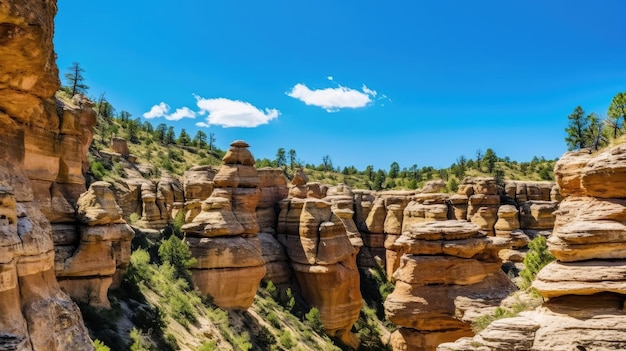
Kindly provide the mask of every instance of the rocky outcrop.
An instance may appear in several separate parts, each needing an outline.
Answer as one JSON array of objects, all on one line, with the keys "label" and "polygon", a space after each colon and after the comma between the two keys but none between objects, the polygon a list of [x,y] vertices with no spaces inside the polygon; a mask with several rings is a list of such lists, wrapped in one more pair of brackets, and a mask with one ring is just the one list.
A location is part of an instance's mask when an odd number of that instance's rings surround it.
[{"label": "rocky outcrop", "polygon": [[[326,333],[338,337],[355,348],[359,343],[349,330],[358,318],[362,303],[362,299],[359,287],[359,275],[356,264],[356,255],[360,246],[353,246],[360,242],[357,237],[350,238],[349,234],[358,235],[356,225],[352,220],[352,191],[345,185],[325,189],[324,193],[329,194],[328,198],[320,199],[321,193],[315,190],[319,188],[318,184],[302,183],[306,177],[298,174],[292,182],[292,187],[289,192],[291,197],[280,202],[280,212],[277,231],[277,238],[287,251],[301,292],[306,301],[320,310],[320,317]],[[303,194],[308,195],[302,199]]]},{"label": "rocky outcrop", "polygon": [[88,191],[80,196],[77,202],[78,208],[78,217],[80,222],[78,226],[67,225],[61,230],[58,226],[53,236],[55,243],[55,272],[61,288],[73,298],[97,306],[110,307],[107,295],[108,289],[119,287],[122,276],[130,262],[130,242],[134,235],[134,231],[126,223],[122,217],[121,209],[117,204],[109,183],[103,182],[94,182],[90,187]]},{"label": "rocky outcrop", "polygon": [[0,31],[4,34],[0,48],[0,145],[0,282],[0,327],[2,347],[9,350],[94,350],[78,308],[59,287],[55,275],[53,228],[50,223],[69,223],[75,221],[75,203],[80,193],[85,191],[85,181],[82,174],[87,165],[86,151],[92,138],[92,128],[95,124],[95,116],[88,101],[79,97],[68,103],[56,101],[54,95],[59,86],[58,74],[52,45],[53,19],[56,12],[56,1],[26,1],[0,3]]},{"label": "rocky outcrop", "polygon": [[622,144],[593,155],[585,150],[566,153],[555,165],[555,173],[560,191],[565,197],[556,212],[553,235],[548,239],[548,249],[558,259],[542,268],[532,286],[547,300],[539,309],[522,313],[519,317],[501,320],[493,323],[473,339],[462,339],[452,344],[442,345],[438,350],[481,350],[485,349],[512,350],[524,349],[543,350],[618,350],[626,348],[626,315],[624,311],[626,252],[623,245],[626,234],[626,194],[620,186],[624,176],[622,170],[626,168],[626,146]]},{"label": "rocky outcrop", "polygon": [[287,180],[281,169],[266,167],[258,170],[260,181],[259,190],[260,188],[260,196],[256,211],[257,220],[261,231],[268,233],[275,233],[277,225],[277,220],[280,209],[278,203],[283,199],[287,198],[289,191],[287,184]]},{"label": "rocky outcrop", "polygon": [[185,241],[190,247],[192,254],[198,261],[191,270],[193,283],[202,293],[211,296],[215,304],[223,308],[232,309],[246,309],[251,306],[259,284],[266,273],[265,262],[262,256],[261,245],[257,236],[259,229],[255,211],[260,197],[260,179],[254,165],[254,158],[248,149],[249,145],[242,141],[234,141],[223,158],[224,163],[213,179],[215,187],[210,196],[201,203],[201,211],[190,223],[186,223],[182,228],[185,233]]},{"label": "rocky outcrop", "polygon": [[498,256],[498,251],[509,246],[508,239],[485,236],[478,225],[462,220],[447,220],[414,223],[406,227],[404,233],[389,247],[401,256],[400,267],[392,274],[396,282],[394,291],[388,296],[384,304],[387,318],[401,328],[392,335],[392,345],[395,350],[434,350],[439,343],[454,340],[462,336],[473,335],[470,324],[480,311],[497,305],[512,292],[515,288],[500,268],[501,262]]},{"label": "rocky outcrop", "polygon": [[213,190],[214,184],[213,180],[215,176],[216,172],[211,166],[195,166],[184,172],[182,181],[184,193],[186,201],[198,200],[200,201],[204,200],[210,196]]}]

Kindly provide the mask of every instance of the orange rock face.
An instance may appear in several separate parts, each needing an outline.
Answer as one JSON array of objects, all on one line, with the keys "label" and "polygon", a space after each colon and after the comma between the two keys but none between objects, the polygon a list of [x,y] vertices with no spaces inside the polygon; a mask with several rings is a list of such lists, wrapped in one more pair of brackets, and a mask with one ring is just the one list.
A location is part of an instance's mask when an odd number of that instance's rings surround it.
[{"label": "orange rock face", "polygon": [[[495,349],[500,350],[620,350],[626,348],[624,297],[626,293],[626,193],[624,189],[624,171],[626,167],[626,147],[622,144],[605,150],[594,155],[587,150],[566,153],[555,165],[556,177],[560,191],[565,197],[556,211],[553,234],[548,240],[548,249],[558,259],[543,268],[538,274],[532,286],[548,301],[534,311],[526,312],[515,318],[504,319],[494,322],[474,338],[465,338],[452,343],[442,345],[437,349],[443,351]],[[535,214],[533,222],[541,226],[542,213],[552,212],[551,202],[533,201],[523,211]]]},{"label": "orange rock face", "polygon": [[[55,257],[52,221],[56,223],[74,222],[74,206],[79,194],[86,190],[82,173],[86,157],[86,150],[92,138],[91,129],[95,124],[95,114],[90,108],[88,101],[78,98],[72,103],[55,103],[54,94],[59,86],[58,74],[52,45],[53,21],[56,10],[56,1],[13,1],[0,3],[0,26],[3,36],[0,52],[0,155],[0,267],[0,329],[6,337],[7,347],[19,350],[93,350],[92,344],[77,307],[59,287],[55,274]],[[61,237],[72,240],[71,236],[60,233]]]},{"label": "orange rock face", "polygon": [[404,233],[392,243],[388,244],[388,248],[400,257],[400,264],[393,274],[396,283],[394,291],[388,296],[384,304],[387,318],[402,328],[394,333],[392,345],[395,350],[434,350],[438,343],[454,340],[462,336],[472,335],[470,324],[472,315],[484,308],[497,305],[515,289],[513,285],[500,268],[501,263],[498,257],[498,251],[509,246],[508,240],[496,237],[486,237],[477,224],[461,220],[438,221],[415,223],[406,227]]},{"label": "orange rock face", "polygon": [[[329,196],[319,200],[322,188],[315,185],[301,184],[306,176],[300,173],[289,192],[298,196],[280,201],[280,212],[277,230],[278,241],[283,245],[290,259],[295,276],[303,296],[308,303],[320,309],[320,317],[326,333],[340,338],[343,342],[356,348],[359,342],[349,331],[358,318],[362,303],[362,299],[359,286],[359,274],[356,264],[356,255],[362,243],[356,225],[352,218],[353,193],[346,185],[328,188],[323,192]],[[295,188],[302,189],[320,189],[319,193],[315,191],[302,198],[303,191],[291,191]]]},{"label": "orange rock face", "polygon": [[223,308],[232,309],[246,309],[251,306],[259,284],[266,273],[265,261],[262,256],[261,245],[256,235],[260,230],[256,215],[256,208],[260,198],[260,179],[254,166],[254,159],[248,148],[248,144],[242,141],[234,141],[223,159],[225,163],[214,177],[215,187],[210,196],[201,203],[201,211],[189,222],[182,226],[186,236],[185,241],[190,247],[192,254],[198,261],[191,270],[193,283],[201,292],[212,297],[215,304]]}]

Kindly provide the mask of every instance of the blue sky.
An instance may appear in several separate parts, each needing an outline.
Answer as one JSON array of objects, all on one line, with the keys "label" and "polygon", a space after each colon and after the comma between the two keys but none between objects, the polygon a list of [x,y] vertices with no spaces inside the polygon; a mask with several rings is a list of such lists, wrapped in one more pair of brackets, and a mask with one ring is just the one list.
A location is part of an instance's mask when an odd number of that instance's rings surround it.
[{"label": "blue sky", "polygon": [[302,162],[320,164],[324,155],[329,155],[335,166],[389,168],[389,164],[447,167],[462,155],[472,159],[477,149],[492,148],[500,156],[526,162],[536,155],[555,159],[567,149],[563,140],[568,115],[577,106],[604,115],[613,95],[626,89],[626,1],[403,1],[383,2],[347,0],[293,1],[130,1],[112,0],[104,2],[59,0],[56,21],[55,46],[61,76],[74,60],[82,65],[91,97],[103,92],[116,109],[129,111],[134,117],[149,117],[152,124],[166,123],[194,134],[199,129],[215,134],[218,146],[225,149],[233,139],[247,140],[255,157],[274,159],[277,148],[295,149]]}]

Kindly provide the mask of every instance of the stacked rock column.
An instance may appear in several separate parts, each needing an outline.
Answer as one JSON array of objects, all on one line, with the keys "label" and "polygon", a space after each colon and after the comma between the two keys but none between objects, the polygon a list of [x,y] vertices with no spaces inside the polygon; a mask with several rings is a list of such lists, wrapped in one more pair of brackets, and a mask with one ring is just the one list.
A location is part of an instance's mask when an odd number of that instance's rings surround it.
[{"label": "stacked rock column", "polygon": [[416,223],[406,227],[403,235],[395,241],[392,248],[401,256],[400,266],[393,275],[396,282],[395,289],[387,298],[384,304],[387,318],[400,327],[392,336],[391,344],[394,350],[417,351],[434,350],[440,343],[455,340],[460,337],[473,335],[470,326],[472,319],[480,310],[497,305],[515,289],[513,285],[500,269],[501,262],[498,257],[498,251],[508,246],[508,241],[503,238],[485,236],[478,225],[462,220],[441,221]]},{"label": "stacked rock column", "polygon": [[[350,199],[350,196],[339,196],[334,198],[322,199],[319,185],[315,183],[304,183],[306,178],[301,175],[295,178],[290,191],[291,197],[281,201],[277,235],[279,241],[286,248],[301,292],[306,301],[319,309],[321,321],[327,334],[338,337],[345,343],[355,348],[358,346],[358,340],[351,334],[350,330],[357,319],[362,305],[362,299],[359,287],[359,275],[356,265],[356,253],[358,249],[354,247],[348,235],[345,224],[347,212],[342,200]],[[339,216],[332,210],[339,211]],[[334,207],[332,201],[336,201]]]},{"label": "stacked rock column", "polygon": [[213,179],[215,187],[209,198],[201,203],[201,212],[181,228],[185,233],[185,242],[189,245],[193,255],[198,261],[191,270],[193,283],[203,293],[212,297],[215,304],[223,308],[246,309],[251,306],[259,284],[266,271],[257,234],[259,230],[255,211],[260,195],[259,188],[260,181],[257,171],[254,167],[254,158],[248,149],[249,145],[243,141],[235,141],[222,159],[224,163]]}]

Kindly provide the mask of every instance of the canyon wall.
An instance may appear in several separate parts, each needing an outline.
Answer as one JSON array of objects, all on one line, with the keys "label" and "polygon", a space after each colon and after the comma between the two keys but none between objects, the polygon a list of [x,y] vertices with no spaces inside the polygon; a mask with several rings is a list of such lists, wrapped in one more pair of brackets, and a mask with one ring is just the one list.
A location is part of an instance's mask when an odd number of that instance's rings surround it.
[{"label": "canyon wall", "polygon": [[[55,0],[0,2],[0,125],[2,137],[0,141],[0,196],[2,200],[0,220],[0,312],[0,348],[8,350],[94,350],[77,307],[61,289],[55,276],[55,240],[66,230],[66,223],[76,223],[76,202],[80,194],[86,191],[82,173],[86,164],[86,152],[92,137],[91,129],[95,124],[95,115],[88,101],[78,97],[70,103],[57,102],[54,95],[60,85],[52,43],[54,15],[57,9]],[[69,236],[78,237],[71,228]]]},{"label": "canyon wall", "polygon": [[555,175],[563,199],[557,211],[553,234],[548,240],[548,248],[557,260],[545,266],[538,274],[533,286],[546,300],[543,305],[535,310],[521,313],[518,317],[499,320],[491,324],[475,337],[461,339],[454,343],[440,345],[438,351],[495,349],[500,350],[626,350],[626,314],[624,310],[625,295],[626,257],[625,245],[626,229],[626,145],[622,144],[605,150],[594,155],[588,150],[568,152],[555,164]]}]

